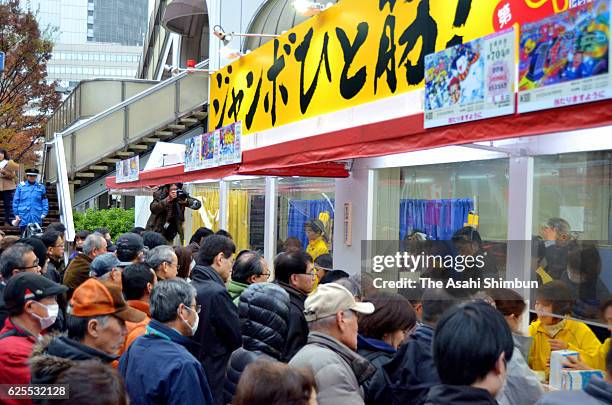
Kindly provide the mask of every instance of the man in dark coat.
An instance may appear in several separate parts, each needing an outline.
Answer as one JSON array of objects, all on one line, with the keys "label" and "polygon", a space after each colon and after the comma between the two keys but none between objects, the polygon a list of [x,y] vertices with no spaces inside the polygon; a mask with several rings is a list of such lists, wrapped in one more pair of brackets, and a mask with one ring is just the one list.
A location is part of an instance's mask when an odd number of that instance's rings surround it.
[{"label": "man in dark coat", "polygon": [[83,246],[83,252],[80,252],[69,264],[64,274],[63,284],[68,287],[67,297],[67,301],[69,301],[75,289],[89,279],[90,267],[93,260],[96,257],[107,252],[107,243],[103,236],[96,234],[92,234],[87,237]]},{"label": "man in dark coat", "polygon": [[309,328],[304,313],[304,302],[308,295],[313,289],[316,276],[311,256],[303,251],[289,251],[291,252],[282,253],[277,256],[274,262],[274,267],[276,283],[284,289],[289,294],[290,300],[290,311],[287,340],[283,356],[284,361],[288,362],[307,342],[309,332]]},{"label": "man in dark coat", "polygon": [[229,278],[234,261],[235,245],[229,238],[219,235],[212,235],[205,239],[199,251],[197,264],[192,273],[192,284],[197,290],[197,303],[203,308],[201,321],[194,337],[195,341],[201,345],[197,348],[192,349],[192,353],[201,361],[211,388],[215,404],[223,405],[223,388],[227,363],[232,352],[241,346],[241,340],[240,323],[236,307],[226,289],[225,284]]},{"label": "man in dark coat", "polygon": [[48,264],[47,265],[47,271],[44,276],[57,283],[61,284],[63,280],[63,276],[66,268],[64,260],[64,238],[62,232],[50,230],[52,231],[47,230],[40,238],[47,249]]},{"label": "man in dark coat", "polygon": [[200,201],[189,196],[182,191],[182,183],[174,183],[163,186],[153,194],[153,200],[150,205],[151,214],[146,225],[146,230],[157,232],[163,235],[168,242],[172,242],[178,233],[182,243],[184,238],[183,225],[185,218],[185,207],[198,210],[201,206]]},{"label": "man in dark coat", "polygon": [[130,398],[130,403],[134,405],[159,404],[195,404],[212,405],[213,403],[209,385],[200,363],[186,348],[196,344],[190,339],[198,325],[201,308],[196,304],[194,288],[181,278],[159,282],[153,289],[150,300],[151,321],[147,327],[147,334],[137,338],[120,360],[119,370],[126,382],[126,388]]},{"label": "man in dark coat", "polygon": [[483,301],[478,301],[459,305],[445,313],[437,325],[433,346],[433,355],[441,384],[430,388],[425,405],[463,405],[468,404],[499,405],[495,398],[502,389],[506,379],[506,365],[510,362],[514,349],[514,345],[511,330],[502,314],[491,305]]},{"label": "man in dark coat", "polygon": [[285,345],[289,312],[289,296],[282,288],[272,283],[256,283],[249,286],[239,297],[238,310],[241,323],[241,329],[243,345],[232,353],[227,369],[227,377],[224,390],[226,403],[231,403],[241,376],[247,366],[256,360],[281,361]]},{"label": "man in dark coat", "polygon": [[383,403],[396,405],[403,404],[419,405],[423,404],[431,387],[441,383],[435,367],[432,350],[434,331],[437,323],[444,312],[459,303],[456,299],[443,289],[428,289],[423,295],[422,301],[423,323],[419,326],[406,343],[401,346],[391,361],[378,370],[371,382],[366,393],[366,403],[371,404]]}]

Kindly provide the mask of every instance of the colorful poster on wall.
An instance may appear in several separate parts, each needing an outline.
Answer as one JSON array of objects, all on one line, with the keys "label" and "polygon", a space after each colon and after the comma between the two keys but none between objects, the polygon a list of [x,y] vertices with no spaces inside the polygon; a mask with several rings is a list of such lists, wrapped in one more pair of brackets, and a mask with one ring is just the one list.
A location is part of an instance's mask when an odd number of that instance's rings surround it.
[{"label": "colorful poster on wall", "polygon": [[232,164],[241,162],[241,146],[242,124],[241,122],[237,122],[221,128],[217,131],[219,135],[219,164],[221,165]]},{"label": "colorful poster on wall", "polygon": [[186,146],[185,150],[184,171],[187,172],[241,162],[241,146],[242,126],[242,122],[236,122],[217,130],[190,138],[185,141]]},{"label": "colorful poster on wall", "polygon": [[184,170],[185,172],[197,170],[202,169],[201,149],[202,135],[199,135],[185,140],[185,151]]},{"label": "colorful poster on wall", "polygon": [[116,183],[123,183],[135,181],[139,180],[139,156],[134,156],[134,157],[116,162]]},{"label": "colorful poster on wall", "polygon": [[457,45],[440,52],[428,55],[425,59],[425,129],[515,113],[514,92],[515,31],[511,29],[463,44]]},{"label": "colorful poster on wall", "polygon": [[202,168],[208,168],[218,166],[218,135],[217,131],[215,131],[210,133],[206,133],[201,136],[201,153],[200,157],[202,161]]},{"label": "colorful poster on wall", "polygon": [[521,30],[520,41],[519,82],[519,97],[518,112],[527,112],[584,103],[612,98],[612,77],[610,73],[610,4],[609,0],[597,0],[580,7],[576,7],[534,23],[524,25]]}]

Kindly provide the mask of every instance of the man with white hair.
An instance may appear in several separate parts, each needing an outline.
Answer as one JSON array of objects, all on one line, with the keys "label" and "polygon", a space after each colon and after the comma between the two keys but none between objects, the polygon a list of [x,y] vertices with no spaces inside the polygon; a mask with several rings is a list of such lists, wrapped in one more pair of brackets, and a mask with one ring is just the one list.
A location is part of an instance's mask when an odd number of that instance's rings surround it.
[{"label": "man with white hair", "polygon": [[72,296],[74,290],[90,278],[90,266],[93,260],[98,256],[107,253],[107,243],[103,236],[96,234],[91,234],[86,239],[83,245],[83,252],[78,254],[69,264],[64,276],[63,284],[68,287],[67,298],[69,301]]},{"label": "man with white hair", "polygon": [[299,350],[289,363],[292,366],[313,369],[318,388],[317,399],[319,405],[352,404],[364,404],[364,394],[361,385],[371,377],[375,371],[375,367],[356,353],[358,328],[357,313],[364,314],[372,314],[375,309],[372,303],[356,302],[352,293],[344,287],[336,283],[322,284],[317,288],[316,292],[306,299],[304,312],[310,331],[307,344]]},{"label": "man with white hair", "polygon": [[155,271],[156,275],[159,280],[169,280],[177,277],[178,269],[178,258],[172,247],[167,245],[162,245],[154,248],[149,251],[145,262]]}]

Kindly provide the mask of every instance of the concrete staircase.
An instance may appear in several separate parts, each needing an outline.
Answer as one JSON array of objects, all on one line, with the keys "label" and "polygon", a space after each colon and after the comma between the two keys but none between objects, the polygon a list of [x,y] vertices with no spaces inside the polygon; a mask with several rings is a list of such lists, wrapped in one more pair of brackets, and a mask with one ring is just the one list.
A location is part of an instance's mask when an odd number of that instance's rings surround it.
[{"label": "concrete staircase", "polygon": [[[46,183],[46,188],[47,192],[47,196],[49,203],[49,212],[48,216],[44,219],[43,224],[43,228],[54,222],[59,222],[59,218],[60,214],[59,207],[57,192],[55,184]],[[20,232],[18,227],[14,227],[9,224],[4,224],[0,229],[7,235],[12,235],[19,236]],[[2,223],[4,218],[4,207],[0,200],[0,223]]]}]

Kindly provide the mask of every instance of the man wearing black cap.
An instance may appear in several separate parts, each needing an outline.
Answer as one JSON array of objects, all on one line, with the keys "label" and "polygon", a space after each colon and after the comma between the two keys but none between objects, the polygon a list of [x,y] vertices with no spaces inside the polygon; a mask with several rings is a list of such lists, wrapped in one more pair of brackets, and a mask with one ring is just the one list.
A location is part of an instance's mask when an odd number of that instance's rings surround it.
[{"label": "man wearing black cap", "polygon": [[[55,322],[59,309],[56,299],[58,295],[63,294],[67,288],[51,281],[40,275],[28,272],[24,272],[11,277],[7,284],[4,294],[5,306],[9,312],[9,316],[0,332],[0,379],[4,384],[30,384],[30,372],[28,361],[34,346],[41,333]],[[4,404],[20,403],[19,401],[13,402],[9,401]]]},{"label": "man wearing black cap", "polygon": [[26,171],[27,181],[23,181],[18,185],[13,198],[13,211],[15,215],[14,225],[20,227],[23,233],[28,224],[33,223],[39,224],[42,228],[43,220],[48,214],[48,202],[45,186],[37,182],[39,171],[36,169],[30,169]]},{"label": "man wearing black cap", "polygon": [[8,311],[5,306],[3,299],[3,294],[9,280],[15,275],[24,272],[29,272],[41,275],[41,268],[38,259],[31,246],[21,243],[17,243],[4,251],[0,257],[0,270],[2,277],[2,281],[0,281],[0,327],[2,327],[9,315]]},{"label": "man wearing black cap", "polygon": [[143,239],[140,235],[128,232],[119,236],[115,244],[117,257],[120,262],[134,264],[144,262],[144,251],[145,249]]}]

